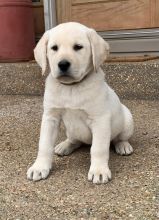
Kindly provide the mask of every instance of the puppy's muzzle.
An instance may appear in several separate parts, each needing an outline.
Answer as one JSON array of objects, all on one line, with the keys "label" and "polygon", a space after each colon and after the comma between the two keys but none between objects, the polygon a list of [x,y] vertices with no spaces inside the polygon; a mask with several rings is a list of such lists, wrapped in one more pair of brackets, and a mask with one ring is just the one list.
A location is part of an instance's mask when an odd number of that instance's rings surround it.
[{"label": "puppy's muzzle", "polygon": [[69,61],[65,60],[61,60],[58,64],[58,66],[60,70],[60,75],[68,75],[68,71],[71,65],[71,63]]}]

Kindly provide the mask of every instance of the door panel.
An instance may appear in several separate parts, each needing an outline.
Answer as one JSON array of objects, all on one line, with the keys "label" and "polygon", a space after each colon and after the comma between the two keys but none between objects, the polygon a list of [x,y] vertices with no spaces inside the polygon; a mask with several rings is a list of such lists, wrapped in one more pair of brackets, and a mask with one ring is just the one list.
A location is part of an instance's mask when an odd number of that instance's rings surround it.
[{"label": "door panel", "polygon": [[150,28],[159,27],[159,0],[71,0],[57,0],[57,11],[58,23],[69,21],[75,21],[80,22],[90,27],[94,28],[98,31],[115,30],[129,29]]}]

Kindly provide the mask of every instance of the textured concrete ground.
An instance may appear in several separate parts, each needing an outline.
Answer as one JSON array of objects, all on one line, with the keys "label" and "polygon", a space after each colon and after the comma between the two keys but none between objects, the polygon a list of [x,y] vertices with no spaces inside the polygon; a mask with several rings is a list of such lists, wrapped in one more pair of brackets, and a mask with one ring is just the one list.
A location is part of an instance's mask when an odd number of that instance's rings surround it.
[{"label": "textured concrete ground", "polygon": [[[103,65],[103,68],[107,82],[111,85],[120,96],[120,97],[138,99],[138,98],[147,99],[158,99],[159,97],[159,65],[159,60],[154,60],[150,61],[134,63],[133,62],[127,63],[107,63]],[[42,95],[44,88],[44,79],[46,78],[41,76],[41,70],[38,65],[34,62],[26,63],[0,63],[0,94],[9,95]]]},{"label": "textured concrete ground", "polygon": [[[122,101],[131,109],[134,116],[136,129],[131,141],[134,148],[134,153],[130,156],[118,156],[112,149],[110,156],[110,166],[112,173],[112,181],[105,185],[94,185],[86,180],[90,162],[89,150],[89,146],[84,146],[69,156],[63,157],[54,156],[54,167],[52,172],[48,179],[38,182],[31,182],[26,179],[26,171],[36,157],[42,111],[42,97],[16,96],[0,96],[0,219],[39,220],[57,220],[83,219],[114,220],[118,219],[125,220],[156,220],[159,216],[157,212],[157,172],[159,133],[159,101],[125,100]],[[63,126],[58,139],[58,142],[65,138]]]}]

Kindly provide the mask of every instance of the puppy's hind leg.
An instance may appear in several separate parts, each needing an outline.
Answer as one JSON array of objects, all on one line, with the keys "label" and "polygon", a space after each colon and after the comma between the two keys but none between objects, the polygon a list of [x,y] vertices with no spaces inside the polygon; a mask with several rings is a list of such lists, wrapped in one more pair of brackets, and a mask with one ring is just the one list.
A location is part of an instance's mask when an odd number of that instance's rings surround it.
[{"label": "puppy's hind leg", "polygon": [[129,155],[133,152],[133,148],[132,147],[128,141],[131,136],[132,136],[134,129],[134,125],[132,116],[130,112],[127,107],[123,105],[124,117],[124,128],[123,130],[113,142],[115,144],[115,148],[116,152],[117,153],[121,155]]},{"label": "puppy's hind leg", "polygon": [[63,156],[71,154],[73,151],[81,146],[81,142],[79,141],[70,141],[67,137],[67,139],[59,144],[55,147],[55,154],[60,155],[58,156]]}]

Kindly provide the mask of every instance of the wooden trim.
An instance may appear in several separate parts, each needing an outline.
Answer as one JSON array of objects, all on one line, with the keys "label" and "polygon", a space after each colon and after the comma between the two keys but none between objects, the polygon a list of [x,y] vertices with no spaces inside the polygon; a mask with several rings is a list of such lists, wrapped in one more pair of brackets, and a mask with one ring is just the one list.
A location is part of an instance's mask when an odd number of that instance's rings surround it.
[{"label": "wooden trim", "polygon": [[150,10],[151,22],[151,26],[158,27],[159,27],[159,1],[157,0],[151,0],[150,3],[150,8],[151,12]]},{"label": "wooden trim", "polygon": [[111,2],[128,1],[126,0],[72,0],[72,5],[86,4],[91,3],[91,4],[106,3]]},{"label": "wooden trim", "polygon": [[95,0],[86,0],[88,1],[84,0],[72,0],[72,5],[86,4],[91,3],[95,4],[103,2],[106,2],[106,0],[97,0],[99,1]]},{"label": "wooden trim", "polygon": [[66,22],[71,20],[71,12],[72,0],[56,0],[56,5],[57,17],[58,23]]}]

